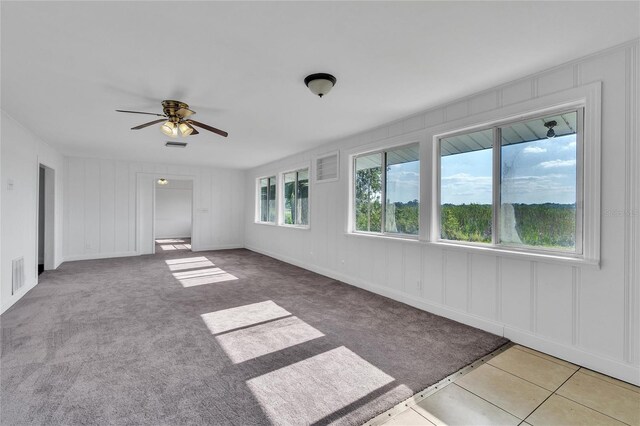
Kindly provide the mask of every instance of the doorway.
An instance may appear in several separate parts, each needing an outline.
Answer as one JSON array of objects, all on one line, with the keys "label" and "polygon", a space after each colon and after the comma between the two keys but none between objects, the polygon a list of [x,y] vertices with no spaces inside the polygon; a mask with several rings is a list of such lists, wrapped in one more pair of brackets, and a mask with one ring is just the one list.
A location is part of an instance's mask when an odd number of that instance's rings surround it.
[{"label": "doorway", "polygon": [[193,203],[193,180],[158,178],[155,183],[154,224],[154,253],[168,253],[176,251],[191,251],[191,241],[193,229],[193,213],[192,209]]},{"label": "doorway", "polygon": [[39,163],[38,172],[37,227],[37,274],[40,275],[46,270],[54,269],[54,205],[55,183],[55,170]]}]

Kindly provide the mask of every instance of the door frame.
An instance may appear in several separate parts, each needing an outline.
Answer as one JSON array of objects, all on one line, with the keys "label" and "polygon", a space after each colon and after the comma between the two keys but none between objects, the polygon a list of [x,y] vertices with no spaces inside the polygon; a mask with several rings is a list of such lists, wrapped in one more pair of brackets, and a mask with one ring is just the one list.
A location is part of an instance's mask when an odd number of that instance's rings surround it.
[{"label": "door frame", "polygon": [[[191,236],[191,251],[197,251],[200,244],[198,236],[199,235],[200,223],[196,214],[196,194],[199,187],[198,177],[194,175],[186,175],[166,173],[148,172],[138,172],[136,175],[136,252],[138,255],[147,254],[155,254],[155,215],[156,181],[161,178],[165,178],[168,180],[185,180],[192,181]],[[143,231],[144,221],[144,212],[142,206],[143,203],[141,189],[147,184],[151,185],[151,212],[150,216],[151,222],[150,226],[151,234],[151,249],[145,248],[145,245],[149,243],[144,241]]]},{"label": "door frame", "polygon": [[44,161],[38,159],[36,165],[36,186],[35,203],[36,207],[35,220],[36,231],[35,234],[35,263],[36,283],[38,282],[39,246],[40,234],[39,227],[40,205],[40,168],[44,168],[45,176],[44,189],[45,193],[44,208],[45,219],[44,234],[44,270],[51,270],[56,268],[55,261],[56,257],[55,248],[55,213],[56,199],[55,195],[56,185],[56,169]]}]

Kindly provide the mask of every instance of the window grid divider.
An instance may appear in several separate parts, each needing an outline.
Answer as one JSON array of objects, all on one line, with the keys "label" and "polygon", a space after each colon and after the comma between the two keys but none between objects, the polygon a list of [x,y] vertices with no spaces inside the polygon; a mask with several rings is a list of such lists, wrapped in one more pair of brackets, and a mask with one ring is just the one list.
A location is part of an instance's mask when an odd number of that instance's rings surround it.
[{"label": "window grid divider", "polygon": [[495,247],[499,245],[500,237],[499,233],[500,225],[501,187],[502,158],[501,157],[501,129],[497,126],[493,128],[493,154],[492,159],[493,163],[492,168],[492,210],[493,214],[492,221],[492,238],[491,245]]}]

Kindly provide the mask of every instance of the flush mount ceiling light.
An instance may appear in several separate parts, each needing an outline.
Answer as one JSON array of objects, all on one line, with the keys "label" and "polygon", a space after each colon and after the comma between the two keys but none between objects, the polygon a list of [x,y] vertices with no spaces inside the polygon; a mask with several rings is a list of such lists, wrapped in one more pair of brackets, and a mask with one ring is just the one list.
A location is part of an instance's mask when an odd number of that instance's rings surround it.
[{"label": "flush mount ceiling light", "polygon": [[168,184],[168,180],[164,178],[159,178],[161,179],[158,179],[157,183],[160,185],[166,185]]},{"label": "flush mount ceiling light", "polygon": [[554,138],[556,135],[554,130],[553,129],[557,124],[558,123],[554,120],[547,122],[544,123],[544,126],[548,128],[548,130],[546,134],[547,138]]},{"label": "flush mount ceiling light", "polygon": [[326,73],[318,73],[307,76],[304,80],[305,84],[311,92],[320,97],[322,97],[331,91],[337,80],[334,76]]}]

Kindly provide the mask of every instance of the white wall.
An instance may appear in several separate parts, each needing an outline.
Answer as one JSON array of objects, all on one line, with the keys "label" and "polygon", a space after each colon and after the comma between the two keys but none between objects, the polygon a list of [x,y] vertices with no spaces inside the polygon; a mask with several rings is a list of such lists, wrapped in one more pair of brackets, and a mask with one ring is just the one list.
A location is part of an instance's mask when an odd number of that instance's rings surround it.
[{"label": "white wall", "polygon": [[155,238],[191,237],[192,215],[192,181],[178,181],[171,179],[167,185],[158,185],[156,182],[155,205]]},{"label": "white wall", "polygon": [[[242,215],[244,210],[244,175],[243,171],[192,166],[178,166],[74,157],[65,157],[65,224],[64,257],[66,261],[85,259],[137,255],[141,248],[136,246],[136,189],[140,176],[174,176],[189,176],[194,178],[194,232],[192,243],[194,250],[220,249],[243,246],[244,232]],[[150,234],[149,241],[154,237]]]},{"label": "white wall", "polygon": [[[246,247],[444,316],[503,335],[515,341],[636,384],[640,384],[640,287],[639,283],[640,247],[640,192],[638,132],[638,40],[629,43],[404,119],[249,171],[246,175]],[[494,253],[482,254],[425,243],[346,234],[348,209],[348,153],[363,148],[381,147],[398,140],[422,140],[421,151],[431,151],[430,130],[449,122],[470,118],[545,95],[585,85],[602,80],[602,164],[601,267],[549,263],[542,260],[518,259]],[[340,178],[338,182],[313,184],[310,191],[311,203],[310,230],[254,224],[255,182],[256,177],[279,172],[336,149],[340,151]],[[430,164],[422,164],[423,180],[431,173]],[[427,209],[430,202],[421,202]]]},{"label": "white wall", "polygon": [[[1,230],[0,311],[4,312],[30,289],[37,284],[37,218],[39,167],[41,163],[55,170],[54,215],[54,245],[53,266],[57,267],[62,261],[63,211],[63,156],[41,140],[2,110],[1,117],[2,122],[0,139],[1,161]],[[15,294],[11,296],[11,260],[24,256],[25,276],[25,285]],[[8,190],[9,181],[13,181],[13,189]]]}]

